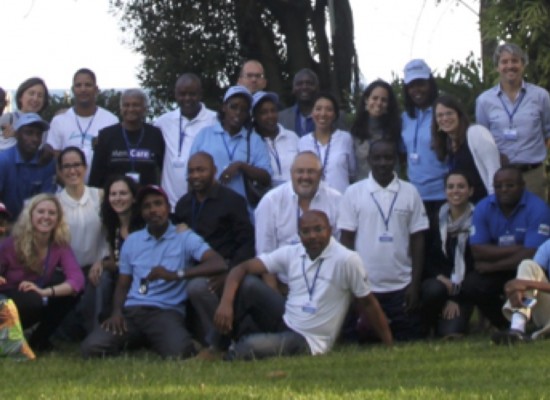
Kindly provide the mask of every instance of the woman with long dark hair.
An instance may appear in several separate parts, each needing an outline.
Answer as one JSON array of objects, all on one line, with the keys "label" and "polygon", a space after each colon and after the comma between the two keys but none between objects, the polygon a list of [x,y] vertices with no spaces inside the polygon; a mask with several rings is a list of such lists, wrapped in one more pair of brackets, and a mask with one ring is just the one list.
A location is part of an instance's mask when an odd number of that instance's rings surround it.
[{"label": "woman with long dark hair", "polygon": [[368,176],[370,169],[367,159],[371,143],[377,140],[384,139],[392,140],[396,145],[400,142],[401,128],[401,120],[397,100],[392,88],[388,83],[382,80],[376,80],[368,85],[362,95],[358,102],[356,117],[350,132],[353,138],[355,154],[357,163],[356,180],[364,179]]}]

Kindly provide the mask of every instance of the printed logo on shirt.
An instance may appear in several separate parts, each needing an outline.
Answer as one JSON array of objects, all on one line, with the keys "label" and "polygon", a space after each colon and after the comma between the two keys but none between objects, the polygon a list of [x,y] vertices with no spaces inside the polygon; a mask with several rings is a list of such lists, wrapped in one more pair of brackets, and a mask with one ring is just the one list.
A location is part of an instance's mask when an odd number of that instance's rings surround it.
[{"label": "printed logo on shirt", "polygon": [[146,149],[131,149],[130,152],[130,156],[135,159],[148,160],[151,158],[151,154],[150,150]]},{"label": "printed logo on shirt", "polygon": [[538,234],[545,235],[545,236],[549,236],[550,234],[550,226],[547,224],[540,224],[538,230]]}]

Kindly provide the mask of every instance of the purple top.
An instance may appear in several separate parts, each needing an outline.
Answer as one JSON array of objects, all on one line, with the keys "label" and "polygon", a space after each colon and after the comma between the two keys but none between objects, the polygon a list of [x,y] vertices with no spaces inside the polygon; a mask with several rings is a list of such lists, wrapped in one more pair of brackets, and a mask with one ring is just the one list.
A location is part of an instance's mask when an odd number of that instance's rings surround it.
[{"label": "purple top", "polygon": [[28,270],[17,260],[13,238],[11,236],[1,243],[0,248],[0,275],[6,279],[6,284],[0,286],[0,292],[11,289],[17,289],[20,283],[25,280],[34,282],[39,286],[44,287],[48,285],[57,266],[60,266],[65,276],[65,280],[73,289],[77,293],[83,290],[85,280],[80,267],[73,253],[72,249],[68,246],[62,246],[52,245],[48,259],[47,272],[44,277]]}]

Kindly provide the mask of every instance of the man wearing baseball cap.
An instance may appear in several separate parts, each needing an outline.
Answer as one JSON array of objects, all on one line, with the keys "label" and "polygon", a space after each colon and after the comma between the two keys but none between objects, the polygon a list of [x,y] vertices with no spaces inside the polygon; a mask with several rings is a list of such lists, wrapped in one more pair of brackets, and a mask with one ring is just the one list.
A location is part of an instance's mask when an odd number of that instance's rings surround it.
[{"label": "man wearing baseball cap", "polygon": [[115,355],[128,345],[132,347],[141,343],[143,339],[150,344],[152,349],[164,358],[184,358],[193,355],[195,349],[185,325],[185,304],[188,297],[186,288],[188,280],[197,277],[219,274],[227,268],[223,259],[204,242],[205,241],[191,230],[179,232],[169,219],[170,207],[168,197],[162,188],[155,185],[148,185],[141,189],[136,199],[147,227],[128,236],[121,251],[119,266],[119,276],[115,290],[112,315],[82,342],[81,350],[84,357]]},{"label": "man wearing baseball cap", "polygon": [[43,133],[49,129],[49,124],[36,113],[27,113],[21,115],[14,125],[16,145],[10,148],[0,152],[0,199],[9,211],[12,219],[16,219],[23,207],[25,200],[37,194],[46,192],[53,193],[55,189],[55,161],[53,160],[44,165],[40,165],[38,154],[42,139]]}]

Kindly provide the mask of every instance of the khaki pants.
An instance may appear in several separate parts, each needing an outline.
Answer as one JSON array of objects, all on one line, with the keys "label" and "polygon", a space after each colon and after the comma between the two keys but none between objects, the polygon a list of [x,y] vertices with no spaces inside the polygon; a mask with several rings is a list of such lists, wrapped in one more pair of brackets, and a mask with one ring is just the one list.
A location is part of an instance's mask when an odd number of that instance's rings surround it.
[{"label": "khaki pants", "polygon": [[522,175],[525,182],[526,188],[529,191],[535,194],[547,202],[547,183],[544,163],[538,167],[523,173]]},{"label": "khaki pants", "polygon": [[[550,293],[542,292],[535,290],[530,290],[525,292],[525,297],[533,297],[537,299],[535,306],[530,309],[528,308],[514,309],[508,300],[503,307],[503,312],[505,317],[510,320],[514,312],[519,312],[526,316],[528,320],[531,318],[538,330],[532,334],[533,339],[550,331]],[[519,264],[516,278],[526,280],[541,282],[548,282],[544,272],[538,264],[532,260],[524,260]]]}]

